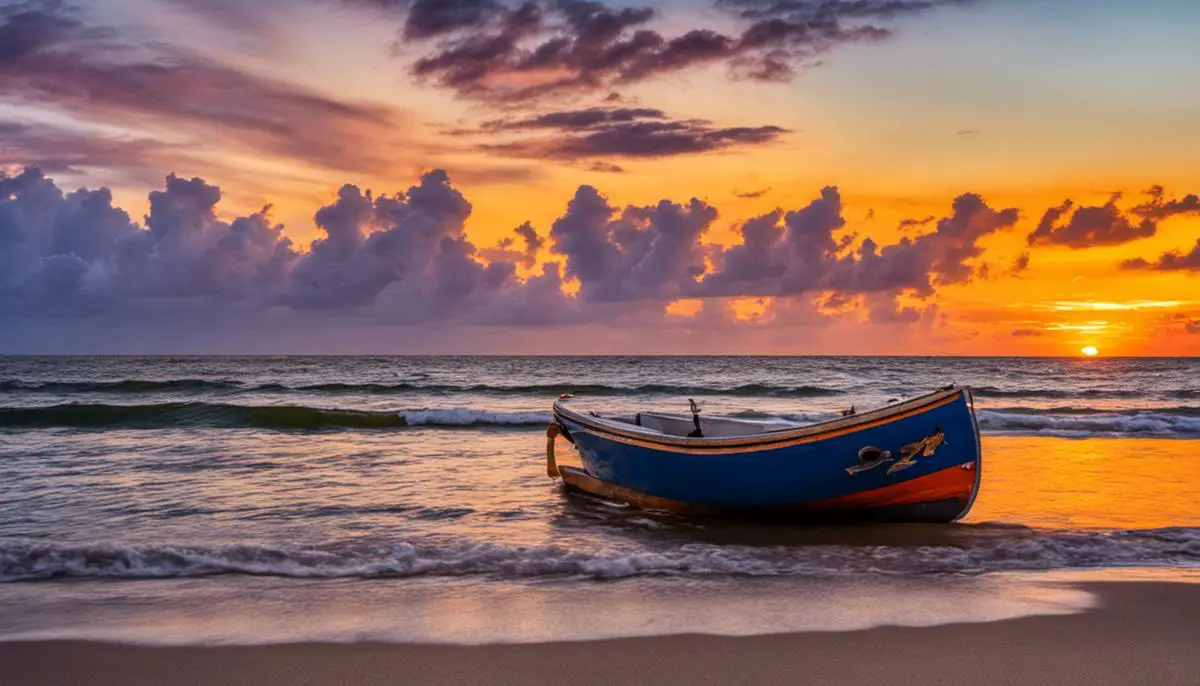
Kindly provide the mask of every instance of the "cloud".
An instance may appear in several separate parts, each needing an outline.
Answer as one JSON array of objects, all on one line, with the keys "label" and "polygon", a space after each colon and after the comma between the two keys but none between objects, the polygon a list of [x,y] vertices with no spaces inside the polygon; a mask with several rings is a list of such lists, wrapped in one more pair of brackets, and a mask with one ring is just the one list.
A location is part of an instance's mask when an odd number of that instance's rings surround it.
[{"label": "cloud", "polygon": [[415,0],[409,10],[404,28],[404,36],[408,39],[424,39],[443,35],[482,24],[502,13],[504,6],[496,0]]},{"label": "cloud", "polygon": [[448,2],[418,0],[409,12],[403,33],[409,41],[437,38],[432,51],[417,58],[412,65],[413,74],[466,97],[494,102],[523,102],[572,93],[609,92],[614,86],[631,84],[713,63],[725,63],[735,76],[767,81],[782,81],[792,78],[796,68],[839,45],[887,38],[891,31],[870,22],[887,21],[900,15],[927,11],[949,2],[716,2],[741,24],[740,32],[726,33],[706,27],[691,28],[670,36],[652,27],[657,11],[647,7],[615,7],[593,0],[455,0]]},{"label": "cloud", "polygon": [[459,130],[458,135],[487,134],[492,138],[501,133],[532,133],[512,140],[482,144],[478,149],[497,155],[522,158],[570,160],[605,158],[654,158],[728,150],[771,143],[787,133],[785,129],[774,126],[742,127],[717,127],[704,120],[672,120],[661,110],[645,108],[597,108],[551,112],[525,118],[493,120],[476,130]]},{"label": "cloud", "polygon": [[1045,331],[1041,329],[1021,328],[1012,330],[1011,335],[1014,337],[1039,337],[1045,335]]},{"label": "cloud", "polygon": [[165,185],[149,194],[149,212],[141,226],[115,206],[107,189],[64,192],[38,169],[12,176],[0,176],[0,309],[8,318],[99,317],[98,321],[248,322],[284,320],[324,327],[339,319],[384,325],[533,326],[593,325],[642,327],[662,325],[670,302],[698,298],[706,315],[693,323],[700,329],[725,320],[747,324],[732,302],[760,301],[754,325],[790,326],[793,315],[812,325],[859,310],[869,324],[933,326],[945,318],[931,297],[941,288],[978,277],[982,238],[1013,226],[1016,210],[991,208],[978,194],[961,194],[928,233],[886,244],[848,232],[842,196],[836,187],[826,187],[809,202],[793,210],[777,210],[741,223],[736,230],[740,242],[724,247],[706,238],[719,216],[716,208],[698,199],[617,207],[594,187],[581,186],[546,235],[527,223],[493,245],[478,247],[464,231],[473,206],[442,171],[429,172],[406,191],[378,194],[347,183],[313,218],[322,235],[305,248],[293,245],[267,209],[229,220],[221,218],[223,190],[199,178],[167,177]]},{"label": "cloud", "polygon": [[1149,198],[1146,202],[1131,209],[1132,213],[1142,217],[1158,220],[1164,219],[1179,215],[1192,214],[1200,214],[1200,197],[1195,194],[1189,194],[1180,199],[1164,200],[1165,190],[1162,186],[1156,185],[1144,192]]},{"label": "cloud", "polygon": [[1031,258],[1031,254],[1027,251],[1019,255],[1014,261],[1009,270],[1009,274],[1012,276],[1016,276],[1026,271],[1029,267]]},{"label": "cloud", "polygon": [[527,118],[512,120],[497,120],[485,123],[482,129],[489,132],[504,130],[551,129],[570,130],[601,128],[606,125],[630,123],[641,120],[665,120],[669,117],[661,110],[650,108],[612,108],[594,107],[585,109],[551,112]]},{"label": "cloud", "polygon": [[13,121],[0,121],[0,167],[22,167],[30,163],[49,173],[86,174],[88,168],[104,168],[124,178],[143,183],[154,183],[161,179],[159,170],[189,156],[190,151],[180,146],[142,137],[119,136],[84,130],[73,130],[44,124]]},{"label": "cloud", "polygon": [[506,319],[544,323],[571,314],[573,300],[564,294],[558,264],[547,265],[524,281],[515,276],[518,264],[531,271],[545,240],[528,223],[515,229],[514,238],[482,252],[466,237],[463,228],[472,206],[441,171],[430,172],[406,192],[377,195],[346,184],[333,202],[317,211],[314,221],[324,234],[301,254],[269,218],[269,209],[228,221],[217,218],[223,191],[199,178],[168,177],[163,189],[151,192],[144,227],[134,224],[126,213],[114,207],[108,189],[63,192],[38,169],[31,168],[15,176],[0,176],[0,312],[26,317],[96,314],[155,318],[190,309],[207,318],[268,311],[362,313],[382,322],[405,324],[453,319],[500,322]]},{"label": "cloud", "polygon": [[920,296],[930,296],[936,287],[969,281],[977,272],[972,262],[983,253],[977,242],[986,235],[1011,228],[1019,218],[1016,209],[994,210],[977,194],[964,194],[954,201],[951,214],[937,221],[934,231],[915,238],[904,237],[895,243],[882,246],[870,238],[864,239],[856,252],[847,254],[848,242],[833,235],[845,226],[841,196],[837,188],[826,187],[819,198],[804,208],[784,214],[779,211],[750,220],[741,229],[742,243],[712,255],[716,269],[702,280],[701,289],[711,293],[730,294],[784,295],[821,290],[860,293],[909,291]]},{"label": "cloud", "polygon": [[527,222],[513,230],[516,238],[508,237],[501,239],[496,246],[481,251],[481,255],[490,262],[507,261],[520,265],[526,268],[531,268],[535,265],[538,253],[545,244],[545,239],[541,237],[531,223]]},{"label": "cloud", "polygon": [[[1129,216],[1116,205],[1121,195],[1116,193],[1104,206],[1077,206],[1070,199],[1056,207],[1052,207],[1045,212],[1037,227],[1027,238],[1028,245],[1048,244],[1065,246],[1076,249],[1101,246],[1116,245],[1155,235],[1158,227],[1154,219],[1147,217],[1139,221]],[[1061,221],[1070,214],[1066,222]]]},{"label": "cloud", "polygon": [[167,4],[177,7],[193,17],[210,23],[223,31],[244,34],[255,40],[271,43],[277,41],[280,24],[273,15],[283,7],[286,1],[268,0],[233,1],[229,0],[161,0]]},{"label": "cloud", "polygon": [[283,81],[253,75],[211,59],[154,42],[136,44],[112,30],[85,25],[82,13],[63,3],[47,0],[0,8],[0,91],[7,102],[56,107],[86,120],[114,124],[134,130],[146,130],[169,120],[172,133],[204,134],[206,141],[228,141],[249,149],[342,170],[389,170],[393,161],[380,141],[393,139],[404,114],[380,105],[343,103]]},{"label": "cloud", "polygon": [[1179,271],[1200,272],[1200,238],[1191,251],[1186,254],[1179,250],[1163,253],[1157,260],[1149,261],[1143,258],[1136,258],[1124,261],[1121,265],[1123,269],[1138,270]]},{"label": "cloud", "polygon": [[716,209],[694,198],[687,205],[664,201],[652,206],[615,209],[594,187],[582,186],[569,203],[566,213],[554,222],[549,235],[554,242],[553,252],[566,258],[565,275],[580,280],[580,295],[585,301],[602,302],[648,300],[673,300],[691,294],[696,280],[705,272],[705,250],[700,243],[700,237],[717,217]]},{"label": "cloud", "polygon": [[922,219],[908,218],[901,220],[898,226],[901,231],[920,226],[924,226],[936,221],[936,216],[931,215]]},{"label": "cloud", "polygon": [[165,190],[152,192],[145,230],[135,226],[125,212],[112,206],[112,195],[107,189],[81,190],[65,195],[37,169],[31,168],[14,177],[0,177],[0,233],[6,258],[0,264],[0,300],[19,309],[35,305],[53,311],[112,310],[131,298],[155,302],[165,299],[209,298],[214,301],[264,300],[280,285],[296,255],[279,227],[270,224],[265,211],[226,223],[216,218],[215,208],[221,197],[220,190],[198,179],[168,178]]},{"label": "cloud", "polygon": [[1200,334],[1200,320],[1191,320],[1185,323],[1185,330],[1190,334]]},{"label": "cloud", "polygon": [[756,191],[736,192],[734,193],[735,197],[743,199],[756,199],[764,196],[771,192],[771,188],[767,187]]},{"label": "cloud", "polygon": [[613,163],[601,161],[596,161],[589,165],[587,169],[593,172],[618,174],[625,173],[626,169],[621,166]]}]

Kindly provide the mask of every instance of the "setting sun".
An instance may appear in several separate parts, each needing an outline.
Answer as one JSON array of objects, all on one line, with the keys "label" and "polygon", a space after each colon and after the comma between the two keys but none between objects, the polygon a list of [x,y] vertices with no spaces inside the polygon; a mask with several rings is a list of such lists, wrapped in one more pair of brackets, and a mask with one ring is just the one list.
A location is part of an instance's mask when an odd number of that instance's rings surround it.
[{"label": "setting sun", "polygon": [[1097,347],[1093,346],[1086,346],[1081,349],[1081,353],[1085,356],[1091,357],[1098,355],[1099,351]]}]

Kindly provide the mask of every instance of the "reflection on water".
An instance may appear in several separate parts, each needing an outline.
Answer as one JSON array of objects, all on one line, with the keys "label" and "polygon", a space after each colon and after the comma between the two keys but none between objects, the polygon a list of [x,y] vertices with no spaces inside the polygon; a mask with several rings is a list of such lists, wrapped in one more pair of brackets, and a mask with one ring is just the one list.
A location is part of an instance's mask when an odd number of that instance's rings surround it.
[{"label": "reflection on water", "polygon": [[1110,439],[1068,440],[985,437],[983,441],[984,457],[984,487],[967,522],[1002,522],[1054,528],[1141,529],[1200,526],[1200,440]]},{"label": "reflection on water", "polygon": [[646,579],[577,588],[562,584],[480,586],[456,580],[405,584],[292,581],[285,585],[269,579],[235,579],[218,584],[172,579],[148,586],[142,582],[62,584],[49,589],[28,584],[1,589],[6,602],[0,606],[0,640],[85,639],[157,644],[252,644],[323,641],[367,641],[437,643],[518,643],[697,633],[738,636],[803,631],[844,631],[883,626],[929,626],[951,623],[994,621],[1024,616],[1073,614],[1095,606],[1095,596],[1084,590],[1031,577],[992,577],[963,579],[743,579],[734,584],[719,581]]}]

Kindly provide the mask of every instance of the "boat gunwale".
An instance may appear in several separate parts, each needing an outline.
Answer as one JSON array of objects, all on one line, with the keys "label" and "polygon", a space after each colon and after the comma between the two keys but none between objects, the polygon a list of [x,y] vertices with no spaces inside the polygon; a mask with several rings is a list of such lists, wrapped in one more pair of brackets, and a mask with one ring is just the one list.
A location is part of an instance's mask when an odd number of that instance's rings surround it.
[{"label": "boat gunwale", "polygon": [[[956,387],[935,391],[897,404],[846,417],[841,417],[804,426],[744,436],[705,438],[691,438],[624,429],[612,425],[612,421],[590,416],[566,407],[562,400],[555,401],[553,408],[555,420],[561,416],[594,432],[659,446],[702,450],[741,447],[768,448],[777,444],[799,439],[818,440],[825,434],[843,434],[858,427],[864,429],[869,425],[876,425],[900,419],[904,416],[947,403],[957,396],[968,397],[969,389]],[[974,430],[978,441],[977,424]],[[976,421],[971,407],[972,421]]]}]

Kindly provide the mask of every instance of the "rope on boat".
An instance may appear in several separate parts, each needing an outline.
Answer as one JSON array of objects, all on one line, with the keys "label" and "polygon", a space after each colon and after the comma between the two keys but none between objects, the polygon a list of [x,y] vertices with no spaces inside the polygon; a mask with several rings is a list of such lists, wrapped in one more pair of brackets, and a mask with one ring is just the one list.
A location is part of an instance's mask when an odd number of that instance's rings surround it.
[{"label": "rope on boat", "polygon": [[552,479],[560,478],[560,473],[557,467],[555,453],[555,439],[564,431],[562,426],[559,422],[553,421],[546,429],[547,442],[546,453],[546,461],[547,475]]}]

